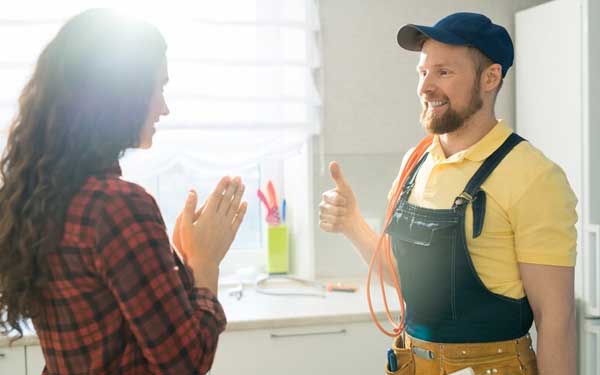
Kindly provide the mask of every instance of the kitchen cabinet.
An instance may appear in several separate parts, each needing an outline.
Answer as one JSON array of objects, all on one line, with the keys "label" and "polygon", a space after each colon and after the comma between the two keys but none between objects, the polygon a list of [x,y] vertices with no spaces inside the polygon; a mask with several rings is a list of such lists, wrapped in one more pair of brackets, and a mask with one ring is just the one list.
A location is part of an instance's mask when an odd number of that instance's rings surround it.
[{"label": "kitchen cabinet", "polygon": [[39,375],[41,374],[45,364],[45,360],[40,345],[31,345],[25,346],[16,344],[14,347],[0,347],[0,375]]},{"label": "kitchen cabinet", "polygon": [[21,375],[26,375],[26,364],[25,348],[22,346],[16,346],[14,347],[4,347],[0,348],[0,374]]},{"label": "kitchen cabinet", "polygon": [[41,347],[38,345],[31,345],[25,347],[26,359],[26,363],[27,375],[40,375],[42,372],[45,365],[45,361]]},{"label": "kitchen cabinet", "polygon": [[211,375],[222,375],[240,373],[270,375],[280,374],[293,375],[340,373],[350,375],[377,374],[384,372],[387,351],[393,340],[379,332],[371,322],[358,322],[354,323],[306,326],[302,327],[225,332],[221,336]]},{"label": "kitchen cabinet", "polygon": [[[223,333],[220,337],[218,349],[210,375],[233,374],[239,372],[264,375],[285,373],[289,375],[322,374],[340,371],[347,375],[374,373],[381,373],[386,359],[386,353],[393,340],[380,333],[370,321],[362,322],[269,329],[239,330]],[[0,374],[21,375],[41,375],[45,362],[40,345],[28,345],[9,348],[0,348]]]}]

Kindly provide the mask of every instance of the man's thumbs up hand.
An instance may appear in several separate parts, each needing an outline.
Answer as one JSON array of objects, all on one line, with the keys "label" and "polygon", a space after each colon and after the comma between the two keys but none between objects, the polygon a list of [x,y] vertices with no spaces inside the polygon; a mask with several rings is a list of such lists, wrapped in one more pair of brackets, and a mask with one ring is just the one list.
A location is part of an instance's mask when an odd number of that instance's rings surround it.
[{"label": "man's thumbs up hand", "polygon": [[319,206],[319,224],[321,229],[327,232],[348,234],[360,214],[359,213],[355,196],[350,185],[342,174],[341,168],[337,162],[333,161],[329,166],[331,176],[336,187],[327,191],[322,194],[322,200]]},{"label": "man's thumbs up hand", "polygon": [[344,191],[351,190],[350,186],[343,175],[340,166],[336,161],[332,161],[329,165],[330,174],[336,186],[336,189],[341,192]]}]

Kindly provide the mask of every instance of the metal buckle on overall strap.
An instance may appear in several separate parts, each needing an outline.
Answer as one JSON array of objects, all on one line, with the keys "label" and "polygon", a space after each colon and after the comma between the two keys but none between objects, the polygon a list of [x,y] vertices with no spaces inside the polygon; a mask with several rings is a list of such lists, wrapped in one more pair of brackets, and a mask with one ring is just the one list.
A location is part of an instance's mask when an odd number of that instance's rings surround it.
[{"label": "metal buckle on overall strap", "polygon": [[467,192],[463,191],[455,200],[454,205],[454,207],[457,207],[462,205],[466,203],[467,202],[473,202],[475,198]]}]

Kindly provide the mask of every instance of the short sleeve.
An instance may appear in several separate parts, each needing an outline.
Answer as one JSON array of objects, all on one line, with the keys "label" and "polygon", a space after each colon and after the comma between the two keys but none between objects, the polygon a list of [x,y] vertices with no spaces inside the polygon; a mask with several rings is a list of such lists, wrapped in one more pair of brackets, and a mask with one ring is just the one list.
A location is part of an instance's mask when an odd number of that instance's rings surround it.
[{"label": "short sleeve", "polygon": [[576,210],[577,200],[564,173],[557,165],[553,164],[534,179],[517,202],[510,208],[508,213],[514,233],[517,262],[548,265],[565,266],[575,266],[576,252],[577,234],[576,230],[577,214]]}]

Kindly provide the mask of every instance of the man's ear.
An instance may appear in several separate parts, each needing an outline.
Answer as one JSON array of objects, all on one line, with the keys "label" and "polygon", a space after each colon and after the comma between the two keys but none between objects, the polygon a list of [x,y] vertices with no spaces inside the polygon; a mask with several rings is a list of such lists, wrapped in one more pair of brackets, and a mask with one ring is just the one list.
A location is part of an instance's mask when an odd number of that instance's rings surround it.
[{"label": "man's ear", "polygon": [[482,88],[483,91],[486,92],[496,91],[500,85],[502,81],[502,68],[500,64],[495,63],[491,65],[484,70],[483,75],[481,82],[483,87]]}]

